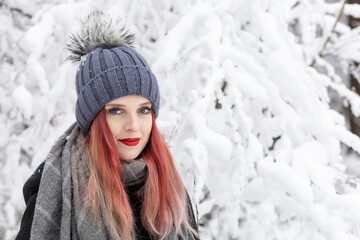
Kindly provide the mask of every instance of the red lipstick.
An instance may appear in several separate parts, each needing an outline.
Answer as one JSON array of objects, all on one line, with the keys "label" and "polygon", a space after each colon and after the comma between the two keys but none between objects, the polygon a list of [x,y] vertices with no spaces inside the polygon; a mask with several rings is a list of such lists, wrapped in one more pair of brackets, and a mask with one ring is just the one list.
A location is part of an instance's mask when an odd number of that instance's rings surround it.
[{"label": "red lipstick", "polygon": [[124,139],[119,139],[120,142],[128,146],[135,146],[139,143],[140,139],[141,138],[128,138]]}]

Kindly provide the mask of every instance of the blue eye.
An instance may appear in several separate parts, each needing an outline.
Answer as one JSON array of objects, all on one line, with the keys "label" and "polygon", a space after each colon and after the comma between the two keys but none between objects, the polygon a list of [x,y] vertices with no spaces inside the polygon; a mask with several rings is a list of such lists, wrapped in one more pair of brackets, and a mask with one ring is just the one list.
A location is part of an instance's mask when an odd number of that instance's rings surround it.
[{"label": "blue eye", "polygon": [[139,113],[144,114],[149,114],[151,112],[151,108],[147,107],[144,107],[140,109],[139,112]]},{"label": "blue eye", "polygon": [[117,108],[112,108],[114,109],[109,109],[109,111],[108,112],[113,115],[118,115],[122,113],[122,111],[121,110]]}]

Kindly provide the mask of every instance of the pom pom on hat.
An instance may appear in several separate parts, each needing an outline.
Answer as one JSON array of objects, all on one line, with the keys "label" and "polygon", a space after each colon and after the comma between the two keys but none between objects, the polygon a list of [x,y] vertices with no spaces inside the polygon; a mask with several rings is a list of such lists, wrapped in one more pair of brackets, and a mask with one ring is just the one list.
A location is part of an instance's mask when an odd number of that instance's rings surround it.
[{"label": "pom pom on hat", "polygon": [[103,13],[104,12],[96,11],[87,16],[87,18],[82,23],[82,27],[79,33],[70,37],[71,42],[68,46],[68,50],[72,53],[67,59],[75,61],[80,61],[82,56],[84,56],[92,51],[98,47],[102,47],[106,49],[110,49],[120,45],[124,45],[129,47],[133,47],[134,38],[134,34],[130,34],[129,31],[125,29],[125,26],[121,26],[121,21],[119,18],[114,21],[110,16]]},{"label": "pom pom on hat", "polygon": [[114,21],[108,16],[100,12],[94,12],[86,18],[79,33],[71,36],[71,43],[67,46],[71,53],[68,59],[75,61],[81,60],[76,76],[76,90],[78,98],[76,104],[76,118],[79,125],[83,132],[88,132],[92,122],[99,111],[109,102],[117,98],[129,95],[137,95],[146,98],[152,103],[152,107],[155,117],[157,117],[159,108],[160,98],[159,90],[156,78],[144,58],[136,51],[132,47],[134,36],[127,31],[124,27],[120,25],[120,20]]}]

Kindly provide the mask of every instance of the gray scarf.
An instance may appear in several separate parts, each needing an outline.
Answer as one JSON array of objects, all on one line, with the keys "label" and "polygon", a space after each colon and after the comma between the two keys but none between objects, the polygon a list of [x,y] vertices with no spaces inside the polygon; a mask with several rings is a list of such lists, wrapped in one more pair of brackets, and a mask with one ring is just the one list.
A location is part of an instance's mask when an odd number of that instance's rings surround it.
[{"label": "gray scarf", "polygon": [[[84,196],[84,192],[83,183],[87,181],[88,172],[82,161],[84,152],[79,150],[84,138],[78,125],[74,123],[57,141],[52,148],[49,155],[46,160],[41,180],[35,208],[34,218],[31,230],[31,240],[37,240],[50,239],[54,240],[61,239],[61,240],[94,239],[99,240],[112,239],[106,226],[107,224],[82,211],[82,200]],[[143,179],[146,165],[143,159],[132,163],[128,166],[124,166],[125,184],[130,185],[135,184]],[[170,233],[165,239],[194,239],[194,236],[183,225],[177,237],[174,233]]]},{"label": "gray scarf", "polygon": [[136,184],[140,183],[144,180],[146,173],[146,164],[144,160],[145,159],[141,159],[137,160],[127,164],[124,163],[122,164],[124,173],[124,185],[127,186],[132,186]]}]

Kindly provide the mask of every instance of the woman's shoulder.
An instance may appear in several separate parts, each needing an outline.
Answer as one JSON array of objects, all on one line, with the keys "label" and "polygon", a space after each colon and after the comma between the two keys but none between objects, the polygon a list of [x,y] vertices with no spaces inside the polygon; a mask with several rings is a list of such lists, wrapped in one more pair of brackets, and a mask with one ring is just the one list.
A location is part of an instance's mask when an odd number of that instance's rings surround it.
[{"label": "woman's shoulder", "polygon": [[34,172],[30,177],[25,183],[23,187],[23,194],[25,202],[27,202],[30,198],[30,197],[38,192],[41,178],[45,163],[45,161],[43,161]]},{"label": "woman's shoulder", "polygon": [[20,229],[16,237],[16,240],[26,240],[30,239],[30,234],[33,218],[38,190],[39,192],[39,187],[42,174],[45,162],[42,162],[35,171],[25,183],[23,188],[23,192],[24,198],[26,204],[26,208],[23,215],[21,222]]}]

